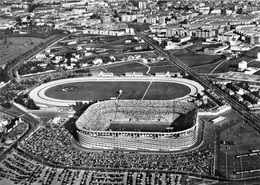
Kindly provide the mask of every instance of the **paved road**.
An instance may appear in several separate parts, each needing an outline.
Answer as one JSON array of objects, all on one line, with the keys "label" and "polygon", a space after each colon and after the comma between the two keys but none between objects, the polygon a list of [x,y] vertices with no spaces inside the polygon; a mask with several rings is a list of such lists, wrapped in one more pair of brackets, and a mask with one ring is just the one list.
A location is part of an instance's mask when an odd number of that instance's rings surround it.
[{"label": "paved road", "polygon": [[136,31],[136,35],[143,39],[145,42],[152,46],[155,50],[161,54],[173,64],[186,73],[187,73],[192,76],[192,77],[206,88],[212,90],[219,98],[224,100],[231,105],[233,109],[237,110],[243,117],[244,120],[256,130],[260,133],[260,117],[249,112],[248,109],[221,90],[219,89],[208,80],[200,75],[180,60],[173,55],[165,51],[146,35],[142,33]]}]

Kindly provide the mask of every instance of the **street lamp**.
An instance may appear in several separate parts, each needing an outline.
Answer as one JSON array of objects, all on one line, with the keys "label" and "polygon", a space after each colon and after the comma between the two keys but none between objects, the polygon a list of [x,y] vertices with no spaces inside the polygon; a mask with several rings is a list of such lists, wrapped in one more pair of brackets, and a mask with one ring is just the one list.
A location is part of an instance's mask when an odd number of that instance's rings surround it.
[{"label": "street lamp", "polygon": [[121,89],[118,91],[118,95],[116,99],[117,101],[119,99],[123,92]]},{"label": "street lamp", "polygon": [[114,120],[115,122],[117,111],[119,99],[123,92],[121,89],[118,91],[118,96],[116,98],[115,105],[116,107]]}]

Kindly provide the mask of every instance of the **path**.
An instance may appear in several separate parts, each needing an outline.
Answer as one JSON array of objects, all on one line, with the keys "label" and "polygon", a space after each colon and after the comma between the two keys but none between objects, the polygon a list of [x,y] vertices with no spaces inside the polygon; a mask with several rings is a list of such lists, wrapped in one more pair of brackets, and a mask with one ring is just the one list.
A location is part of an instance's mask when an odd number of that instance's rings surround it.
[{"label": "path", "polygon": [[151,69],[151,67],[150,66],[141,62],[136,62],[143,65],[147,67],[148,69],[145,74],[149,74],[149,73]]},{"label": "path", "polygon": [[228,61],[230,60],[228,59],[226,59],[222,61],[209,73],[213,73],[219,66]]},{"label": "path", "polygon": [[144,94],[143,93],[143,97],[140,99],[143,100],[149,89],[153,81],[152,79],[146,90]]}]

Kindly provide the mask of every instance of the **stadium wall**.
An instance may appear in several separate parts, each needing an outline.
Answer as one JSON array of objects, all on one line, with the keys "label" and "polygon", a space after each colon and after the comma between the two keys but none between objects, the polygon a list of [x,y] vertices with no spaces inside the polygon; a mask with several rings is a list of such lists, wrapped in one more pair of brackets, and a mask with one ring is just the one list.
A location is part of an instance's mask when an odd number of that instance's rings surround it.
[{"label": "stadium wall", "polygon": [[[114,149],[139,150],[164,151],[176,151],[186,149],[194,145],[197,141],[198,125],[197,109],[194,104],[184,102],[176,101],[154,100],[120,100],[119,102],[116,100],[110,100],[91,105],[76,122],[78,141],[82,146],[89,148]],[[110,123],[106,122],[103,123],[98,121],[101,115],[108,111],[116,112],[119,106],[129,107],[133,109],[143,109],[147,110],[151,107],[158,109],[167,107],[172,111],[184,114],[188,116],[185,120],[190,122],[191,124],[183,130],[174,132],[170,130],[167,132],[146,132],[114,131],[108,130]]]}]

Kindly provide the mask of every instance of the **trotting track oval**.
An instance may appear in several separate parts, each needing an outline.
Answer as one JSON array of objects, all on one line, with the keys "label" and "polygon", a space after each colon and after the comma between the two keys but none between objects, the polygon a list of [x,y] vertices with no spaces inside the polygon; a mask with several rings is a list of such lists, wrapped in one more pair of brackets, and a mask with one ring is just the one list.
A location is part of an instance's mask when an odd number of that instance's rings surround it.
[{"label": "trotting track oval", "polygon": [[[110,83],[111,82],[127,83],[128,82],[143,82],[149,84],[145,90],[144,95],[150,86],[148,86],[154,82],[159,83],[172,83],[177,87],[185,86],[183,87],[190,90],[187,90],[176,98],[170,98],[168,99],[182,100],[195,95],[203,90],[203,87],[198,83],[194,81],[186,79],[180,78],[158,77],[83,77],[81,78],[74,78],[58,80],[49,82],[41,85],[32,90],[29,95],[35,102],[37,105],[58,106],[68,106],[76,103],[76,101],[80,101],[85,102],[92,101],[91,96],[88,96],[91,98],[79,99],[76,95],[75,98],[73,95],[74,91],[71,95],[73,96],[65,100],[64,97],[57,95],[59,92],[53,97],[49,91],[53,89],[61,88],[60,90],[68,90],[66,88],[71,87],[81,87],[75,84],[85,83],[106,82]],[[121,90],[117,88],[112,90],[115,97],[116,95],[116,91]],[[104,96],[100,96],[100,99],[106,99],[109,97]],[[158,99],[163,99],[164,94],[162,92],[161,97]],[[145,98],[139,96],[140,99]],[[65,88],[62,89],[63,85]],[[137,91],[139,89],[134,89]],[[61,94],[65,92],[60,92]],[[106,94],[105,92],[102,94]],[[77,89],[74,90],[77,91]]]}]

